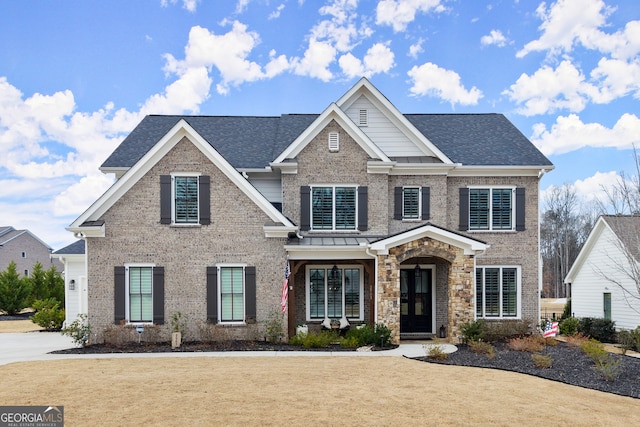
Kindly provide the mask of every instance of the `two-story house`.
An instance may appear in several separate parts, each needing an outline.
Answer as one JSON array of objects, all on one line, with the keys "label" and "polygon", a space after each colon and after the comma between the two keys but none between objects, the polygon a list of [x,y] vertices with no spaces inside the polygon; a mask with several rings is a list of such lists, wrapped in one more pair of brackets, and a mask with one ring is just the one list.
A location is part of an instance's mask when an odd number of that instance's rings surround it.
[{"label": "two-story house", "polygon": [[279,310],[286,263],[290,266],[288,305],[284,317],[291,335],[298,323],[307,323],[311,329],[329,326],[333,318],[344,326],[362,323],[383,323],[393,330],[393,340],[435,334],[443,327],[448,337],[457,334],[462,323],[479,318],[498,320],[537,320],[539,316],[538,195],[540,177],[554,166],[501,114],[403,114],[364,77],[319,115],[285,115],[271,117],[147,116],[102,165],[102,172],[116,174],[117,182],[67,229],[86,240],[89,319],[96,332],[114,323],[164,323],[177,311],[191,319],[228,325],[236,337],[261,338],[267,319]]},{"label": "two-story house", "polygon": [[12,261],[16,264],[16,271],[21,275],[26,277],[30,275],[35,264],[39,262],[46,271],[53,265],[61,272],[63,265],[59,262],[51,258],[52,248],[34,234],[28,230],[17,230],[11,226],[0,226],[0,271],[4,271]]}]

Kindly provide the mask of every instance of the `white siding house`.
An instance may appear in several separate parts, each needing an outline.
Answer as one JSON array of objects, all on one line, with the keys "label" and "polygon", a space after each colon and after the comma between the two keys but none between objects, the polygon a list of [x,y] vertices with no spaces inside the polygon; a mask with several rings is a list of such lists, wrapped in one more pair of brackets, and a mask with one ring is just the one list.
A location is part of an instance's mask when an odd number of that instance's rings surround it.
[{"label": "white siding house", "polygon": [[77,319],[80,314],[88,314],[87,271],[85,249],[85,240],[79,240],[53,253],[51,256],[60,260],[64,266],[63,272],[65,281],[65,326]]},{"label": "white siding house", "polygon": [[600,216],[565,280],[571,287],[571,308],[574,316],[579,318],[584,317],[609,318],[614,321],[617,329],[634,329],[640,325],[640,295],[638,291],[639,267],[638,263],[640,216]]}]

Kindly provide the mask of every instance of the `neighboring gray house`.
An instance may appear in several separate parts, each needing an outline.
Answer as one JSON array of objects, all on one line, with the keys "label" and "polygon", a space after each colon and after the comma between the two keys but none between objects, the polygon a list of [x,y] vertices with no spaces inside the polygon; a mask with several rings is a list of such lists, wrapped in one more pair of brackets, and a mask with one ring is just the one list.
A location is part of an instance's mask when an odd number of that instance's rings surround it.
[{"label": "neighboring gray house", "polygon": [[11,261],[15,261],[18,274],[29,277],[35,264],[39,261],[45,270],[49,269],[53,263],[58,271],[62,271],[62,264],[51,259],[52,248],[28,230],[17,230],[13,227],[9,226],[2,226],[0,229],[0,271],[4,271],[7,268]]},{"label": "neighboring gray house", "polygon": [[124,321],[131,324],[166,323],[174,312],[186,314],[190,322],[206,321],[227,326],[229,332],[240,338],[263,338],[266,321],[279,310],[286,262],[290,266],[289,297],[285,317],[290,335],[301,322],[315,330],[335,319],[344,326],[362,323],[385,323],[393,332],[393,340],[433,335],[443,327],[447,336],[455,336],[464,322],[480,318],[498,321],[529,320],[536,322],[539,316],[538,198],[540,177],[554,166],[501,114],[403,114],[366,79],[362,79],[321,114],[294,114],[266,117],[147,116],[100,167],[103,172],[116,174],[117,182],[67,228],[86,241],[89,319],[98,337],[107,326]]},{"label": "neighboring gray house", "polygon": [[65,326],[77,319],[80,314],[87,314],[88,299],[86,258],[85,253],[85,240],[77,240],[77,241],[63,248],[56,251],[52,254],[52,258],[56,259],[63,263],[64,267],[65,293]]},{"label": "neighboring gray house", "polygon": [[599,218],[565,279],[571,290],[571,308],[574,316],[581,317],[607,318],[616,322],[616,328],[631,330],[640,326],[640,294],[637,289],[640,284],[640,216],[604,215]]}]

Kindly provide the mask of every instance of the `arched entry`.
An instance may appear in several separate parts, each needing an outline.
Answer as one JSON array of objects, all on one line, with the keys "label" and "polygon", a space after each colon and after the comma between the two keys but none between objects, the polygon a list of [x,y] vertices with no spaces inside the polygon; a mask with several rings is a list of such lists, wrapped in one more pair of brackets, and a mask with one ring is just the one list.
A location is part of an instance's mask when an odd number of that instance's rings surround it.
[{"label": "arched entry", "polygon": [[435,265],[424,265],[417,264],[413,265],[402,265],[400,271],[400,330],[401,336],[409,338],[413,336],[416,336],[434,333],[435,311]]}]

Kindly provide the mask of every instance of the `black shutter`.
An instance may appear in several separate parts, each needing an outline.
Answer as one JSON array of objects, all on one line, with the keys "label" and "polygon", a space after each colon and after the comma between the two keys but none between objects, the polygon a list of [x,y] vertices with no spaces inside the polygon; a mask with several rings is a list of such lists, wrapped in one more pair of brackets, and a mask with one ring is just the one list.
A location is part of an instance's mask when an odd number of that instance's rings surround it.
[{"label": "black shutter", "polygon": [[126,318],[125,289],[125,266],[115,266],[114,269],[114,322],[116,325]]},{"label": "black shutter", "polygon": [[468,231],[469,227],[469,189],[465,187],[459,189],[459,231]]},{"label": "black shutter", "polygon": [[402,187],[395,187],[394,190],[394,214],[393,218],[397,220],[401,220],[402,219],[403,207],[403,202],[402,198],[403,194],[403,190]]},{"label": "black shutter", "polygon": [[211,223],[210,204],[210,177],[205,175],[199,177],[199,206],[200,224],[204,225],[208,225]]},{"label": "black shutter", "polygon": [[519,187],[516,190],[515,200],[516,214],[516,231],[525,231],[525,188]]},{"label": "black shutter", "polygon": [[250,266],[245,267],[245,301],[246,305],[245,310],[245,321],[248,323],[254,323],[256,319],[256,267]]},{"label": "black shutter", "polygon": [[301,215],[300,226],[300,230],[305,231],[310,230],[311,218],[310,206],[311,204],[311,191],[309,186],[300,186],[300,193],[301,194],[300,201],[300,209]]},{"label": "black shutter", "polygon": [[153,323],[160,325],[164,324],[164,267],[154,267],[153,270]]},{"label": "black shutter", "polygon": [[422,220],[426,220],[430,219],[430,187],[422,187]]},{"label": "black shutter", "polygon": [[214,324],[218,323],[217,315],[218,311],[217,306],[217,267],[207,267],[206,272],[206,282],[207,314],[207,321]]},{"label": "black shutter", "polygon": [[171,176],[167,175],[160,175],[160,224],[171,224]]},{"label": "black shutter", "polygon": [[368,228],[368,187],[364,186],[360,186],[358,189],[358,230],[362,231],[366,231]]}]

